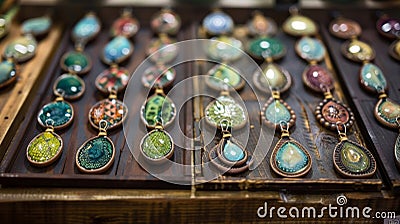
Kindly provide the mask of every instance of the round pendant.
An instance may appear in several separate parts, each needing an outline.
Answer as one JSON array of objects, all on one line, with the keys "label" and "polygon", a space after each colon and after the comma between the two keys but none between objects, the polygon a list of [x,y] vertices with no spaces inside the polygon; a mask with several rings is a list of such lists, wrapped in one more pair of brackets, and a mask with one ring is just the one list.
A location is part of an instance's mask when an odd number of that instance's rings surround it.
[{"label": "round pendant", "polygon": [[376,27],[380,34],[392,39],[400,38],[400,20],[396,18],[391,18],[387,15],[383,15],[378,21],[377,20]]},{"label": "round pendant", "polygon": [[57,101],[49,103],[43,106],[39,113],[37,118],[40,125],[47,128],[46,121],[49,120],[55,121],[53,125],[54,129],[61,129],[70,125],[73,119],[74,115],[74,113],[73,108],[71,104],[65,101]]},{"label": "round pendant", "polygon": [[270,37],[261,37],[251,41],[247,48],[248,53],[253,57],[258,59],[262,59],[271,58],[275,60],[282,58],[286,53],[286,49],[284,45],[279,39]]},{"label": "round pendant", "polygon": [[165,131],[160,129],[154,129],[143,137],[140,144],[141,154],[149,161],[157,163],[162,163],[168,160],[173,155],[174,151],[174,143],[171,136]]},{"label": "round pendant", "polygon": [[128,39],[124,36],[116,36],[109,42],[107,44],[104,48],[102,58],[103,62],[109,65],[114,64],[118,64],[124,61],[132,55],[134,49],[133,46]]},{"label": "round pendant", "polygon": [[24,62],[30,59],[35,55],[37,48],[37,43],[33,36],[29,35],[24,35],[26,36],[19,37],[15,39],[10,43],[7,45],[4,51],[4,57],[7,58],[12,56],[13,57],[15,61],[19,63]]},{"label": "round pendant", "polygon": [[382,124],[390,128],[394,128],[395,129],[399,127],[397,120],[400,116],[400,104],[390,99],[385,97],[380,99],[375,106],[374,113],[376,119]]},{"label": "round pendant", "polygon": [[150,60],[155,63],[158,64],[167,64],[174,60],[177,57],[178,53],[178,49],[173,43],[177,42],[176,41],[167,37],[163,37],[161,38],[156,38],[152,39],[149,46],[147,50],[147,56],[148,54]]},{"label": "round pendant", "polygon": [[242,79],[239,73],[225,65],[221,64],[218,64],[208,71],[206,78],[206,82],[208,86],[216,90],[221,91],[225,89],[225,85],[229,86],[228,90],[234,90],[238,91],[244,87],[245,83],[244,79]]},{"label": "round pendant", "polygon": [[280,66],[274,63],[268,63],[262,65],[262,74],[258,69],[253,76],[253,82],[258,89],[264,92],[269,93],[272,91],[270,90],[277,91],[281,93],[282,93],[288,90],[292,84],[292,80],[291,76],[287,70]]},{"label": "round pendant", "polygon": [[55,95],[60,94],[60,89],[63,94],[63,98],[67,99],[68,100],[73,100],[77,99],[81,97],[85,91],[85,84],[83,80],[78,76],[73,74],[67,74],[64,74],[59,77],[58,77],[53,86],[53,91]]},{"label": "round pendant", "polygon": [[373,156],[369,150],[358,144],[354,142],[347,140],[343,140],[337,145],[334,150],[333,157],[334,165],[336,169],[342,176],[352,178],[364,178],[371,177],[375,173],[376,169],[376,162]]},{"label": "round pendant", "polygon": [[108,129],[112,129],[117,127],[121,125],[125,119],[128,113],[128,109],[126,105],[121,101],[117,99],[105,99],[103,100],[98,102],[94,105],[92,107],[89,112],[89,121],[91,125],[97,129],[99,128],[99,124],[101,120],[105,120],[108,124]]},{"label": "round pendant", "polygon": [[357,37],[361,34],[362,30],[359,24],[356,22],[352,20],[340,17],[330,23],[329,28],[330,33],[335,36],[342,39],[350,39],[356,37]]},{"label": "round pendant", "polygon": [[40,17],[29,19],[27,20],[22,23],[21,28],[23,34],[31,34],[35,36],[39,36],[47,33],[50,29],[52,22],[50,17],[48,16],[42,16],[44,17]]},{"label": "round pendant", "polygon": [[323,60],[325,56],[326,52],[326,50],[323,44],[320,40],[316,38],[306,37],[302,37],[301,39],[296,42],[295,48],[296,52],[300,57],[309,62],[314,61],[318,62]]},{"label": "round pendant", "polygon": [[212,43],[208,46],[207,53],[210,58],[219,61],[227,62],[230,61],[234,61],[238,59],[242,56],[243,52],[241,51],[242,47],[242,42],[239,40],[233,37],[223,36],[219,36],[221,37],[217,37],[211,38]]},{"label": "round pendant", "polygon": [[219,157],[218,157],[220,161],[224,163],[225,165],[235,167],[239,167],[243,165],[247,162],[248,156],[248,154],[244,147],[237,140],[232,137],[228,137],[230,138],[222,138],[217,146],[216,151]]},{"label": "round pendant", "polygon": [[308,173],[311,169],[312,165],[312,160],[310,155],[308,152],[300,143],[289,137],[282,137],[278,142],[272,152],[270,159],[270,165],[273,171],[279,175],[286,177],[299,177],[303,176]]},{"label": "round pendant", "polygon": [[168,69],[166,66],[162,65],[155,65],[145,70],[145,71],[142,77],[142,82],[145,87],[154,89],[154,88],[158,87],[163,89],[171,85],[175,79],[176,75],[176,70],[172,67]]},{"label": "round pendant", "polygon": [[118,36],[124,36],[128,38],[132,37],[138,32],[140,27],[139,23],[137,19],[132,17],[130,13],[125,14],[125,12],[121,17],[114,21],[111,27],[111,34],[113,37]]},{"label": "round pendant", "polygon": [[109,137],[105,136],[96,136],[91,138],[81,145],[76,154],[76,164],[78,168],[81,172],[88,173],[103,173],[113,164],[115,155],[115,149],[114,145],[112,141]]},{"label": "round pendant", "polygon": [[161,117],[163,127],[167,127],[169,125],[174,121],[176,114],[176,109],[174,104],[172,100],[168,97],[162,94],[157,94],[157,93],[152,96],[142,105],[141,110],[141,118],[147,127],[151,128],[155,128],[159,117]]},{"label": "round pendant", "polygon": [[274,20],[268,17],[263,16],[261,13],[256,13],[253,18],[253,19],[248,22],[247,25],[250,35],[255,36],[273,36],[277,33],[278,27],[277,29],[277,25]]},{"label": "round pendant", "polygon": [[400,60],[400,40],[398,40],[394,42],[390,45],[389,49],[389,53],[394,59],[399,60]]},{"label": "round pendant", "polygon": [[63,142],[61,137],[55,133],[51,131],[46,131],[39,134],[32,139],[28,145],[26,152],[26,156],[28,160],[32,165],[37,166],[45,166],[49,165],[58,159],[62,153]]},{"label": "round pendant", "polygon": [[280,128],[280,123],[285,122],[290,127],[294,126],[294,125],[296,121],[296,115],[294,111],[292,109],[286,102],[281,99],[275,99],[271,97],[265,104],[263,108],[262,107],[261,116],[263,121],[269,126],[275,127],[276,129]]},{"label": "round pendant", "polygon": [[371,48],[371,46],[364,42],[354,39],[353,40],[349,40],[344,43],[343,44],[341,50],[343,55],[347,58],[353,61],[358,62],[370,61],[374,59],[375,57],[375,52],[373,48]]},{"label": "round pendant", "polygon": [[72,51],[65,53],[62,57],[60,61],[60,65],[63,70],[74,74],[79,74],[79,75],[87,73],[91,68],[92,64],[91,60],[89,56],[83,52],[77,51]]},{"label": "round pendant", "polygon": [[100,74],[96,77],[95,84],[97,89],[102,92],[106,94],[110,92],[110,89],[113,89],[119,92],[123,91],[127,85],[129,81],[130,76],[129,75],[129,71],[124,68],[119,67],[115,66],[111,66],[111,67],[105,70]]},{"label": "round pendant", "polygon": [[296,36],[310,36],[314,35],[318,32],[318,28],[314,21],[313,21],[309,18],[301,15],[295,14],[297,15],[292,15],[283,23],[282,27],[283,31],[291,35]]},{"label": "round pendant", "polygon": [[76,43],[77,42],[85,43],[94,38],[100,31],[101,27],[100,22],[94,13],[90,12],[91,13],[87,13],[80,21],[79,20],[73,28],[72,33],[72,37]]},{"label": "round pendant", "polygon": [[206,16],[203,20],[202,26],[209,35],[220,35],[227,34],[232,32],[234,27],[234,23],[231,17],[227,14],[221,11],[214,11]]},{"label": "round pendant", "polygon": [[16,68],[15,63],[11,60],[5,60],[0,63],[0,88],[7,86],[15,81],[17,76],[16,75]]},{"label": "round pendant", "polygon": [[334,99],[324,99],[323,101],[319,103],[315,110],[315,115],[320,124],[331,130],[337,130],[337,123],[339,122],[345,125],[348,129],[353,125],[354,121],[354,115],[350,108],[341,102]]},{"label": "round pendant", "polygon": [[171,35],[175,35],[179,31],[181,24],[181,20],[179,16],[174,12],[169,9],[162,9],[162,10],[154,15],[153,16],[150,23],[151,27],[155,33],[163,33]]},{"label": "round pendant", "polygon": [[229,127],[234,129],[238,129],[244,127],[248,119],[247,115],[245,111],[242,106],[235,102],[235,101],[232,97],[224,95],[220,95],[216,100],[212,102],[206,107],[205,112],[205,116],[207,123],[215,127],[220,128],[220,125],[223,120],[229,120]]},{"label": "round pendant", "polygon": [[309,88],[313,90],[313,91],[320,92],[322,93],[328,91],[326,90],[332,91],[334,88],[334,82],[332,78],[332,76],[328,70],[319,65],[310,65],[305,68],[305,69],[302,74],[303,83]]},{"label": "round pendant", "polygon": [[2,16],[0,16],[0,39],[6,35],[8,34],[9,30],[9,22]]},{"label": "round pendant", "polygon": [[360,70],[359,74],[360,76],[360,84],[368,91],[375,93],[380,93],[386,90],[387,88],[387,83],[383,73],[381,69],[375,65],[371,63],[365,63]]}]

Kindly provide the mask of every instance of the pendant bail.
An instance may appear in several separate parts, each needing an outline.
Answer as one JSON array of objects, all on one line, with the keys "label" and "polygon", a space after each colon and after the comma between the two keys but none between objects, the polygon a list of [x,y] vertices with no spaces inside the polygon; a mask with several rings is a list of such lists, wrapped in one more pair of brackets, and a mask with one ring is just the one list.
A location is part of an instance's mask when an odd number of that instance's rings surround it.
[{"label": "pendant bail", "polygon": [[278,91],[272,91],[272,97],[277,100],[280,99],[280,92]]},{"label": "pendant bail", "polygon": [[290,133],[289,132],[289,125],[286,121],[282,120],[279,123],[281,131],[281,138],[284,137],[289,137]]},{"label": "pendant bail", "polygon": [[100,120],[99,125],[99,132],[98,136],[107,136],[107,134],[108,122],[105,120]]},{"label": "pendant bail", "polygon": [[327,99],[332,99],[333,97],[333,96],[330,90],[326,85],[322,84],[320,84],[320,88],[324,93],[324,98]]},{"label": "pendant bail", "polygon": [[337,122],[336,125],[337,130],[339,135],[339,139],[341,142],[347,140],[348,140],[347,135],[347,131],[346,127],[343,123],[339,122]]},{"label": "pendant bail", "polygon": [[111,87],[109,87],[109,94],[110,92],[109,96],[109,99],[117,99],[117,90],[115,86]]},{"label": "pendant bail", "polygon": [[56,97],[55,101],[60,102],[60,101],[64,101],[64,97],[65,93],[63,89],[57,89],[56,94],[55,92]]},{"label": "pendant bail", "polygon": [[224,138],[228,138],[232,136],[232,135],[229,130],[229,128],[231,125],[232,121],[230,121],[227,119],[223,119],[220,121],[220,125],[223,135],[222,137]]}]

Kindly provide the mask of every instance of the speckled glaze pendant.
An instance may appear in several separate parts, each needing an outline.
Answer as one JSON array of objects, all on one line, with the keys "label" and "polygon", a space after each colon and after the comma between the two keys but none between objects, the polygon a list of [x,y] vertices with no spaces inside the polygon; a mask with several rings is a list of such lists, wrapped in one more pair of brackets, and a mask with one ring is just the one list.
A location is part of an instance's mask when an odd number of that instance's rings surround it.
[{"label": "speckled glaze pendant", "polygon": [[376,162],[374,157],[368,149],[352,141],[348,140],[346,133],[346,126],[338,125],[337,128],[339,135],[340,142],[336,146],[333,153],[333,158],[334,166],[338,173],[343,176],[349,178],[366,178],[370,177],[375,174],[376,168]]},{"label": "speckled glaze pendant", "polygon": [[227,90],[232,90],[230,91],[236,90],[236,91],[240,90],[244,87],[245,83],[244,79],[242,79],[240,74],[235,70],[223,64],[218,64],[208,71],[206,78],[206,82],[209,87],[216,90],[221,91],[228,87]]},{"label": "speckled glaze pendant", "polygon": [[73,39],[75,43],[79,43],[82,45],[84,45],[91,40],[97,36],[100,31],[101,27],[100,21],[99,20],[95,14],[96,13],[90,12],[89,11],[82,19],[77,22],[73,28],[72,33],[72,39]]},{"label": "speckled glaze pendant", "polygon": [[299,177],[306,175],[311,169],[312,165],[312,160],[310,155],[306,149],[298,142],[289,136],[289,125],[283,121],[280,123],[281,131],[281,137],[276,145],[273,150],[270,159],[270,165],[273,171],[279,175],[284,177],[288,177],[292,178]]},{"label": "speckled glaze pendant", "polygon": [[64,98],[58,92],[58,96],[55,101],[47,104],[43,106],[39,113],[37,117],[38,121],[41,126],[46,128],[49,125],[45,122],[48,120],[52,120],[52,125],[56,131],[57,130],[64,128],[68,126],[72,123],[74,116],[74,111],[72,105],[64,100]]},{"label": "speckled glaze pendant", "polygon": [[228,127],[234,129],[239,129],[245,126],[248,119],[247,113],[245,111],[243,107],[239,104],[230,96],[228,91],[222,91],[220,96],[209,104],[207,106],[205,109],[205,114],[206,122],[210,125],[215,127],[220,128],[221,121],[225,120],[229,121],[227,122],[230,126]]},{"label": "speckled glaze pendant", "polygon": [[227,14],[218,9],[216,10],[215,10],[209,14],[203,19],[202,26],[208,35],[213,36],[223,35],[231,33],[233,31],[234,25],[233,19]]},{"label": "speckled glaze pendant", "polygon": [[290,11],[291,16],[285,20],[285,21],[282,26],[283,31],[293,36],[310,36],[314,35],[318,32],[318,28],[315,22],[309,18],[305,16],[299,14],[298,9],[293,7]]},{"label": "speckled glaze pendant", "polygon": [[330,72],[323,67],[319,65],[315,65],[311,64],[311,65],[307,66],[303,72],[302,75],[302,79],[304,84],[309,88],[316,92],[323,93],[328,90],[333,92],[334,88],[334,81]]},{"label": "speckled glaze pendant", "polygon": [[382,70],[377,66],[374,64],[370,62],[366,63],[364,63],[360,70],[359,74],[359,78],[361,86],[366,90],[372,93],[384,93],[387,88],[387,82]]},{"label": "speckled glaze pendant", "polygon": [[108,126],[106,121],[101,121],[99,124],[99,134],[96,136],[89,139],[80,146],[76,153],[76,164],[79,170],[84,173],[102,173],[106,171],[110,168],[114,161],[115,153],[115,147],[111,139],[107,135],[107,130]]},{"label": "speckled glaze pendant", "polygon": [[255,36],[274,36],[277,32],[278,28],[276,23],[272,18],[266,17],[259,11],[255,11],[253,15],[253,17],[247,24],[248,31],[250,35]]},{"label": "speckled glaze pendant", "polygon": [[69,100],[74,100],[78,99],[82,96],[85,91],[85,84],[83,80],[78,76],[74,74],[66,73],[57,78],[57,79],[54,83],[53,88],[53,92],[56,96],[59,92],[64,92],[63,98]]},{"label": "speckled glaze pendant", "polygon": [[279,92],[275,91],[272,92],[272,97],[269,98],[262,109],[261,113],[261,117],[265,124],[274,128],[279,129],[280,126],[282,122],[284,122],[290,127],[294,126],[295,125],[296,117],[295,113],[291,107],[284,101],[280,98],[280,96]]},{"label": "speckled glaze pendant", "polygon": [[323,60],[325,56],[326,52],[326,50],[323,44],[319,39],[305,36],[307,37],[302,37],[301,39],[296,42],[295,47],[296,53],[303,59],[311,63],[314,62],[319,62]]},{"label": "speckled glaze pendant", "polygon": [[26,156],[28,160],[32,165],[37,166],[46,166],[51,164],[57,160],[60,156],[62,154],[63,142],[62,138],[54,132],[54,129],[52,123],[54,122],[51,120],[46,120],[46,130],[33,138],[28,145],[26,151]]},{"label": "speckled glaze pendant", "polygon": [[145,125],[149,128],[155,128],[158,122],[158,119],[161,119],[161,123],[163,127],[167,127],[168,125],[172,124],[175,118],[176,114],[176,110],[175,105],[171,99],[164,94],[163,89],[158,88],[155,90],[155,94],[148,98],[141,108],[141,118]]},{"label": "speckled glaze pendant", "polygon": [[167,161],[171,158],[174,152],[174,143],[172,138],[169,133],[165,131],[161,123],[157,122],[155,129],[145,135],[142,139],[140,145],[140,151],[144,158],[148,161],[154,163],[159,164],[163,163]]},{"label": "speckled glaze pendant", "polygon": [[257,70],[253,76],[253,82],[258,89],[266,93],[270,93],[272,89],[272,91],[278,91],[282,93],[287,91],[290,87],[292,83],[292,78],[289,72],[285,69],[277,64],[273,63],[264,63],[261,67],[261,71]]},{"label": "speckled glaze pendant", "polygon": [[169,68],[163,65],[159,64],[154,66],[153,66],[146,69],[142,77],[142,84],[147,88],[155,89],[156,88],[165,88],[169,86],[174,82],[176,75],[176,71],[173,67]]},{"label": "speckled glaze pendant", "polygon": [[16,79],[16,66],[12,58],[7,58],[7,59],[1,62],[0,63],[0,89],[9,85],[13,83]]}]

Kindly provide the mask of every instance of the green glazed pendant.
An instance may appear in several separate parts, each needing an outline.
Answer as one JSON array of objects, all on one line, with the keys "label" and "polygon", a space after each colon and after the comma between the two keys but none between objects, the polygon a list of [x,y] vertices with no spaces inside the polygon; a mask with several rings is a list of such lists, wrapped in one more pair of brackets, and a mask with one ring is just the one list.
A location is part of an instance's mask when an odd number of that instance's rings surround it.
[{"label": "green glazed pendant", "polygon": [[8,34],[10,28],[9,23],[5,17],[4,16],[0,16],[0,39],[4,37],[4,36]]},{"label": "green glazed pendant", "polygon": [[92,63],[90,57],[86,54],[80,51],[71,51],[66,53],[62,56],[62,57],[60,61],[60,65],[63,70],[71,73],[81,75],[87,73],[91,68],[92,67]]},{"label": "green glazed pendant", "polygon": [[360,83],[364,89],[365,88],[368,91],[375,93],[380,93],[384,92],[387,88],[387,83],[384,75],[381,69],[377,66],[372,63],[365,63],[362,67],[360,71]]},{"label": "green glazed pendant", "polygon": [[376,169],[376,162],[373,156],[369,150],[358,144],[349,140],[345,139],[340,141],[335,147],[333,155],[334,165],[336,169],[342,176],[350,178],[366,178],[371,176],[375,173]]},{"label": "green glazed pendant", "polygon": [[286,50],[285,46],[279,39],[271,37],[260,37],[250,42],[247,49],[248,53],[253,57],[259,59],[265,59],[270,58],[276,60],[281,58],[286,54]]},{"label": "green glazed pendant", "polygon": [[314,35],[318,32],[318,28],[314,21],[313,21],[309,18],[298,14],[294,14],[289,17],[282,25],[283,31],[293,36],[310,36]]},{"label": "green glazed pendant", "polygon": [[30,35],[24,35],[26,36],[19,37],[15,39],[5,47],[4,54],[2,54],[6,57],[4,58],[13,57],[15,61],[19,63],[24,62],[30,59],[35,55],[37,48],[37,43],[34,37]]},{"label": "green glazed pendant", "polygon": [[373,48],[371,48],[371,46],[366,43],[356,39],[351,39],[353,40],[349,40],[342,44],[341,50],[343,55],[347,58],[353,61],[358,62],[370,61],[374,59],[375,57],[375,52]]},{"label": "green glazed pendant", "polygon": [[15,81],[17,76],[16,75],[16,68],[15,63],[11,60],[13,59],[8,59],[6,60],[1,62],[0,65],[0,88],[7,86]]},{"label": "green glazed pendant", "polygon": [[214,37],[210,39],[212,41],[209,45],[207,49],[207,53],[210,58],[216,60],[220,62],[225,62],[238,60],[242,55],[244,53],[240,50],[244,47],[241,41],[233,37],[224,36],[220,36],[218,37]]},{"label": "green glazed pendant", "polygon": [[55,95],[60,94],[58,93],[63,92],[63,97],[68,100],[73,100],[77,99],[81,97],[85,91],[85,84],[83,80],[78,76],[74,74],[72,74],[66,73],[68,74],[64,74],[59,77],[58,77],[53,86],[53,91]]},{"label": "green glazed pendant", "polygon": [[25,35],[28,34],[32,34],[33,36],[37,36],[45,34],[49,31],[52,24],[51,18],[48,16],[42,16],[44,17],[40,17],[29,19],[23,22],[21,26],[22,33]]},{"label": "green glazed pendant", "polygon": [[156,89],[156,93],[152,96],[142,105],[141,110],[141,118],[147,127],[151,128],[155,128],[157,124],[158,119],[161,118],[162,122],[162,126],[165,127],[169,125],[174,121],[176,114],[176,110],[175,105],[172,100],[168,97],[162,92],[157,92]]},{"label": "green glazed pendant", "polygon": [[265,104],[261,112],[261,116],[265,123],[270,126],[277,128],[279,128],[281,123],[284,122],[289,125],[289,127],[295,126],[294,125],[296,120],[296,116],[294,111],[293,110],[286,102],[281,99],[274,99],[272,96]]},{"label": "green glazed pendant", "polygon": [[234,70],[227,66],[223,64],[219,64],[212,67],[207,74],[206,81],[207,85],[213,89],[221,91],[225,89],[225,86],[228,86],[228,90],[234,90],[238,91],[244,87],[245,83],[244,79],[242,79],[240,74]]},{"label": "green glazed pendant", "polygon": [[287,91],[290,87],[292,83],[292,78],[290,74],[287,70],[280,66],[274,63],[269,63],[261,65],[262,73],[258,70],[254,73],[253,78],[253,82],[257,88],[261,91],[268,93],[272,91],[277,91],[281,93]]},{"label": "green glazed pendant", "polygon": [[44,132],[39,134],[32,139],[29,144],[26,151],[26,155],[28,160],[32,165],[37,166],[45,166],[49,165],[58,159],[62,153],[63,142],[60,136],[55,133],[50,127]]},{"label": "green glazed pendant", "polygon": [[174,143],[171,136],[165,131],[161,128],[156,128],[150,132],[145,135],[142,139],[140,145],[141,152],[144,157],[149,161],[157,163],[161,163],[167,161],[173,155],[174,151]]},{"label": "green glazed pendant", "polygon": [[54,122],[53,125],[54,129],[58,130],[63,128],[66,127],[71,124],[72,120],[73,120],[74,114],[73,108],[71,104],[61,99],[57,99],[56,101],[50,103],[43,106],[39,113],[37,118],[40,125],[44,127],[48,126],[46,123],[47,120],[51,120]]},{"label": "green glazed pendant", "polygon": [[398,128],[397,118],[400,117],[400,104],[386,97],[382,97],[375,106],[374,113],[376,119],[382,124],[390,128]]}]

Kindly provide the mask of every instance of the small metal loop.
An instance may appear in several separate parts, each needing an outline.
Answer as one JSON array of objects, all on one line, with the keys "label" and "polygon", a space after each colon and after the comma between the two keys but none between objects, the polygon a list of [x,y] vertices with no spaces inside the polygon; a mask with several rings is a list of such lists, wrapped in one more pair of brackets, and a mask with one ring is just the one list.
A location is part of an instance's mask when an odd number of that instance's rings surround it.
[{"label": "small metal loop", "polygon": [[103,133],[104,132],[105,134],[108,128],[108,123],[107,121],[102,119],[101,121],[100,119],[99,125],[99,129],[100,133]]},{"label": "small metal loop", "polygon": [[289,125],[290,127],[289,123],[285,122],[287,121],[281,120],[279,123],[280,127],[282,132],[289,132],[289,127],[290,129]]},{"label": "small metal loop", "polygon": [[63,89],[57,88],[55,94],[57,97],[58,98],[63,99],[65,95],[65,91]]},{"label": "small metal loop", "polygon": [[45,121],[46,127],[53,127],[54,125],[54,120],[49,118],[50,119],[46,119]]},{"label": "small metal loop", "polygon": [[400,117],[399,115],[396,119],[396,122],[398,125],[400,129]]},{"label": "small metal loop", "polygon": [[[220,121],[220,125],[222,132],[229,132],[229,128],[231,125],[232,121],[230,121],[227,119],[223,119]],[[226,123],[224,126],[225,121]]]},{"label": "small metal loop", "polygon": [[[347,132],[346,125],[339,121],[337,123],[336,121],[336,126],[338,133],[340,137],[345,137],[347,136]],[[343,127],[343,131],[341,131],[341,127]]]}]

